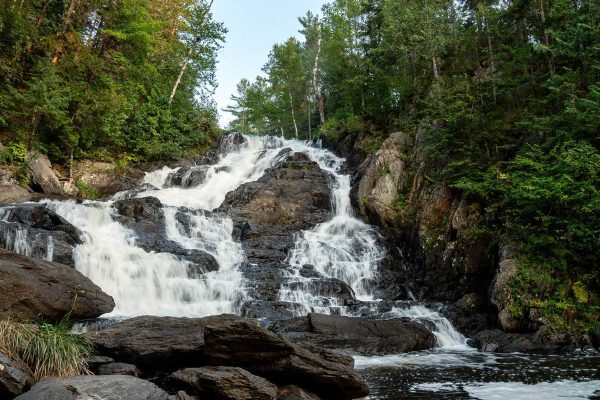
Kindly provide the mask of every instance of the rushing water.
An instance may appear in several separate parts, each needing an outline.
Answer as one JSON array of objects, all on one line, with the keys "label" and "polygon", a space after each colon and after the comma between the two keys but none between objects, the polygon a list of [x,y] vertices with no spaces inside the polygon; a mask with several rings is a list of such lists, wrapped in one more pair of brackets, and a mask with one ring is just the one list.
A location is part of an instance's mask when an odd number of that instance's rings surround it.
[{"label": "rushing water", "polygon": [[[244,144],[230,139],[216,165],[193,167],[182,178],[183,183],[189,182],[193,173],[202,170],[203,181],[195,187],[169,187],[169,176],[179,170],[166,167],[148,174],[144,179],[147,189],[140,193],[120,193],[108,201],[63,202],[53,201],[46,204],[84,233],[83,243],[74,249],[75,267],[115,299],[116,307],[107,317],[124,318],[140,315],[198,316],[238,312],[246,296],[244,277],[238,268],[245,258],[241,245],[232,239],[233,223],[229,216],[211,212],[222,204],[227,193],[246,183],[255,181],[284,158],[283,148],[305,153],[331,177],[332,218],[312,229],[299,233],[286,261],[284,281],[280,290],[279,301],[296,303],[295,311],[298,316],[313,311],[330,314],[353,315],[352,311],[339,299],[323,290],[316,278],[303,277],[300,272],[304,265],[312,265],[320,275],[341,280],[350,286],[358,299],[364,302],[360,313],[371,312],[382,318],[406,317],[427,323],[437,338],[437,348],[430,351],[378,357],[356,357],[356,366],[371,384],[371,399],[567,399],[600,398],[599,356],[592,354],[557,356],[505,355],[478,352],[468,346],[466,338],[456,331],[448,320],[435,311],[415,302],[398,303],[391,311],[379,315],[373,292],[379,262],[384,255],[375,230],[355,217],[350,201],[350,177],[341,172],[344,160],[315,145],[269,137],[247,137]],[[139,197],[154,196],[163,203],[166,237],[186,249],[202,250],[212,255],[220,266],[217,272],[191,273],[190,263],[170,254],[149,252],[138,246],[135,232],[115,220],[113,202],[133,195]],[[42,244],[25,229],[13,227],[0,230],[0,237],[8,249],[27,255],[31,254],[33,245],[46,247],[45,259],[52,260],[54,245],[51,235]],[[0,209],[0,220],[5,220],[11,209]],[[182,225],[182,214],[188,223]]]}]

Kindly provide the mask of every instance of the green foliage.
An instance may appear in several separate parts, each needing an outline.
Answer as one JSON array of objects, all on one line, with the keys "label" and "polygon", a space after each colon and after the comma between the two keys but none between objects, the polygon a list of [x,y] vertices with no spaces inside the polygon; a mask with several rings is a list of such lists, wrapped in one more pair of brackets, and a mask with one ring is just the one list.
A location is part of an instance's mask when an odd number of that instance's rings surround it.
[{"label": "green foliage", "polygon": [[[215,105],[208,100],[215,84],[216,55],[223,41],[226,30],[207,10],[208,1],[171,0],[167,1],[141,0],[71,2],[73,9],[69,15],[67,4],[52,0],[41,3],[0,0],[0,127],[3,140],[24,143],[28,149],[43,146],[55,161],[67,161],[72,153],[75,158],[93,157],[97,154],[106,154],[112,160],[121,158],[123,154],[133,154],[143,160],[180,157],[188,149],[203,145],[216,126]],[[169,98],[183,64],[187,65],[171,103]]]},{"label": "green foliage", "polygon": [[62,377],[89,374],[86,361],[87,357],[91,355],[92,347],[91,343],[81,336],[73,335],[69,333],[71,326],[66,320],[55,325],[46,323],[39,325],[20,323],[8,319],[0,321],[0,351],[10,357],[23,362],[30,370],[36,380],[51,376]]},{"label": "green foliage", "polygon": [[[290,134],[294,115],[302,138],[314,137],[309,129],[331,142],[341,141],[352,134],[356,149],[365,154],[376,152],[386,136],[378,132],[402,131],[413,134],[426,167],[425,176],[431,182],[443,180],[481,206],[482,218],[489,226],[470,230],[470,238],[485,234],[493,242],[504,240],[518,243],[523,258],[515,284],[514,312],[526,318],[532,310],[540,311],[546,324],[563,331],[583,331],[597,323],[600,284],[596,267],[600,258],[600,184],[599,180],[600,112],[600,7],[599,1],[574,2],[567,0],[527,2],[479,1],[334,0],[324,6],[320,18],[310,14],[299,19],[304,42],[292,40],[275,46],[265,69],[268,77],[240,83],[240,96],[234,98],[238,126],[244,131]],[[317,118],[317,97],[322,96],[326,119]],[[293,108],[283,89],[292,88]],[[399,203],[396,209],[414,212]],[[310,83],[317,75],[317,89]],[[315,62],[321,38],[320,58]]]}]

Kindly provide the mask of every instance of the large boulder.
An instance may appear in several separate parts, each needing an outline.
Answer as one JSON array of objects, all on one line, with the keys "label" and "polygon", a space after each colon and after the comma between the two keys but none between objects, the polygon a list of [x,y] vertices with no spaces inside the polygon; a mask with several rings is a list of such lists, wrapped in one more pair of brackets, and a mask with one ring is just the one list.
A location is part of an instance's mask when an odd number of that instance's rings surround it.
[{"label": "large boulder", "polygon": [[35,320],[41,318],[47,321],[61,321],[69,312],[71,318],[80,319],[95,318],[114,309],[114,300],[86,277],[71,267],[56,263],[39,260],[0,249],[0,319],[9,317],[27,320]]},{"label": "large boulder", "polygon": [[276,398],[278,391],[277,387],[262,377],[256,376],[241,368],[235,367],[213,367],[191,368],[175,372],[170,377],[173,386],[179,389],[183,389],[187,393],[204,398],[223,400],[273,400]]},{"label": "large boulder", "polygon": [[48,158],[44,155],[36,151],[32,151],[27,154],[25,160],[32,174],[32,182],[36,188],[40,189],[42,193],[50,195],[63,195],[63,189],[61,184],[54,171]]},{"label": "large boulder", "polygon": [[29,391],[17,397],[18,400],[89,400],[93,399],[104,400],[169,400],[168,394],[153,383],[131,376],[106,375],[108,376],[77,376],[68,378],[50,379],[46,379],[38,383]]},{"label": "large boulder", "polygon": [[275,323],[271,329],[283,338],[298,344],[333,349],[353,354],[358,354],[370,356],[377,355],[394,354],[429,349],[435,346],[436,342],[435,336],[423,325],[419,323],[402,319],[377,320],[371,319],[310,313],[308,316]]},{"label": "large boulder", "polygon": [[278,385],[286,385],[293,384],[302,386],[325,398],[350,399],[366,396],[368,392],[368,386],[365,380],[348,365],[331,361],[323,358],[302,347],[287,342],[270,332],[247,320],[234,320],[218,326],[206,326],[205,331],[205,352],[212,365],[229,365],[243,368],[254,374],[261,376]]},{"label": "large boulder", "polygon": [[120,361],[135,364],[145,371],[172,371],[182,367],[202,366],[205,362],[204,343],[204,330],[209,325],[219,325],[231,320],[238,320],[239,317],[232,315],[222,315],[202,318],[184,318],[143,316],[122,321],[103,330],[86,332],[85,336],[93,343],[100,353]]},{"label": "large boulder", "polygon": [[201,185],[205,181],[208,171],[210,167],[206,166],[193,166],[189,167],[183,167],[172,173],[167,177],[166,186],[169,187],[179,187],[188,188],[195,187]]},{"label": "large boulder", "polygon": [[499,329],[482,331],[469,340],[469,344],[484,352],[512,353],[516,352],[525,353],[553,353],[559,351],[568,345],[567,339],[562,335],[556,335],[542,328],[535,333],[529,334],[506,333]]},{"label": "large boulder", "polygon": [[299,387],[294,385],[290,385],[280,388],[277,396],[277,400],[321,400],[318,396]]},{"label": "large boulder", "polygon": [[74,266],[73,253],[75,246],[82,243],[82,232],[44,204],[27,204],[0,209],[0,247],[5,249],[36,258],[52,261],[67,265]]},{"label": "large boulder", "polygon": [[33,385],[34,380],[29,370],[29,368],[20,362],[0,353],[0,398],[5,399],[10,399],[28,390]]}]

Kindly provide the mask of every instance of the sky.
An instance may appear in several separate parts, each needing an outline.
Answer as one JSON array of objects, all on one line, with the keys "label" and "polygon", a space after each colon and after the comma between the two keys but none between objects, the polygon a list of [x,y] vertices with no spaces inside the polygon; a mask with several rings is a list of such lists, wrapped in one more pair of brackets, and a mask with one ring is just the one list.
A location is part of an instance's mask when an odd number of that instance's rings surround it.
[{"label": "sky", "polygon": [[217,67],[217,75],[218,87],[215,94],[215,99],[218,105],[220,116],[220,125],[224,128],[233,117],[221,109],[231,104],[230,97],[236,93],[236,85],[243,77],[252,80],[261,73],[262,66],[266,63],[269,52],[274,44],[283,42],[292,35],[299,36],[298,31],[300,27],[297,18],[305,14],[309,10],[318,13],[321,7],[328,0],[215,0],[212,10],[215,20],[224,22],[229,31],[223,48],[219,54],[219,63]]}]

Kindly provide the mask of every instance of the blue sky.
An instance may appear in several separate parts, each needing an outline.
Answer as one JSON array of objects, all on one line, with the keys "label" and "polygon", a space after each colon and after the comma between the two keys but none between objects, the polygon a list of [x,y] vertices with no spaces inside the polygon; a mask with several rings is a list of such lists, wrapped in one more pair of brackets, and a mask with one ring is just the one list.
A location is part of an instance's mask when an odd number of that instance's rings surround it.
[{"label": "blue sky", "polygon": [[221,123],[223,127],[231,120],[231,115],[220,110],[230,104],[230,96],[235,93],[236,84],[243,78],[252,79],[261,73],[261,68],[265,63],[270,50],[274,44],[282,42],[292,35],[298,35],[299,24],[296,18],[305,14],[308,10],[319,12],[321,7],[328,0],[215,0],[212,11],[216,20],[224,22],[229,31],[226,42],[219,55],[219,63],[217,67],[217,78],[219,85],[215,94],[215,99],[218,105],[221,118]]}]

